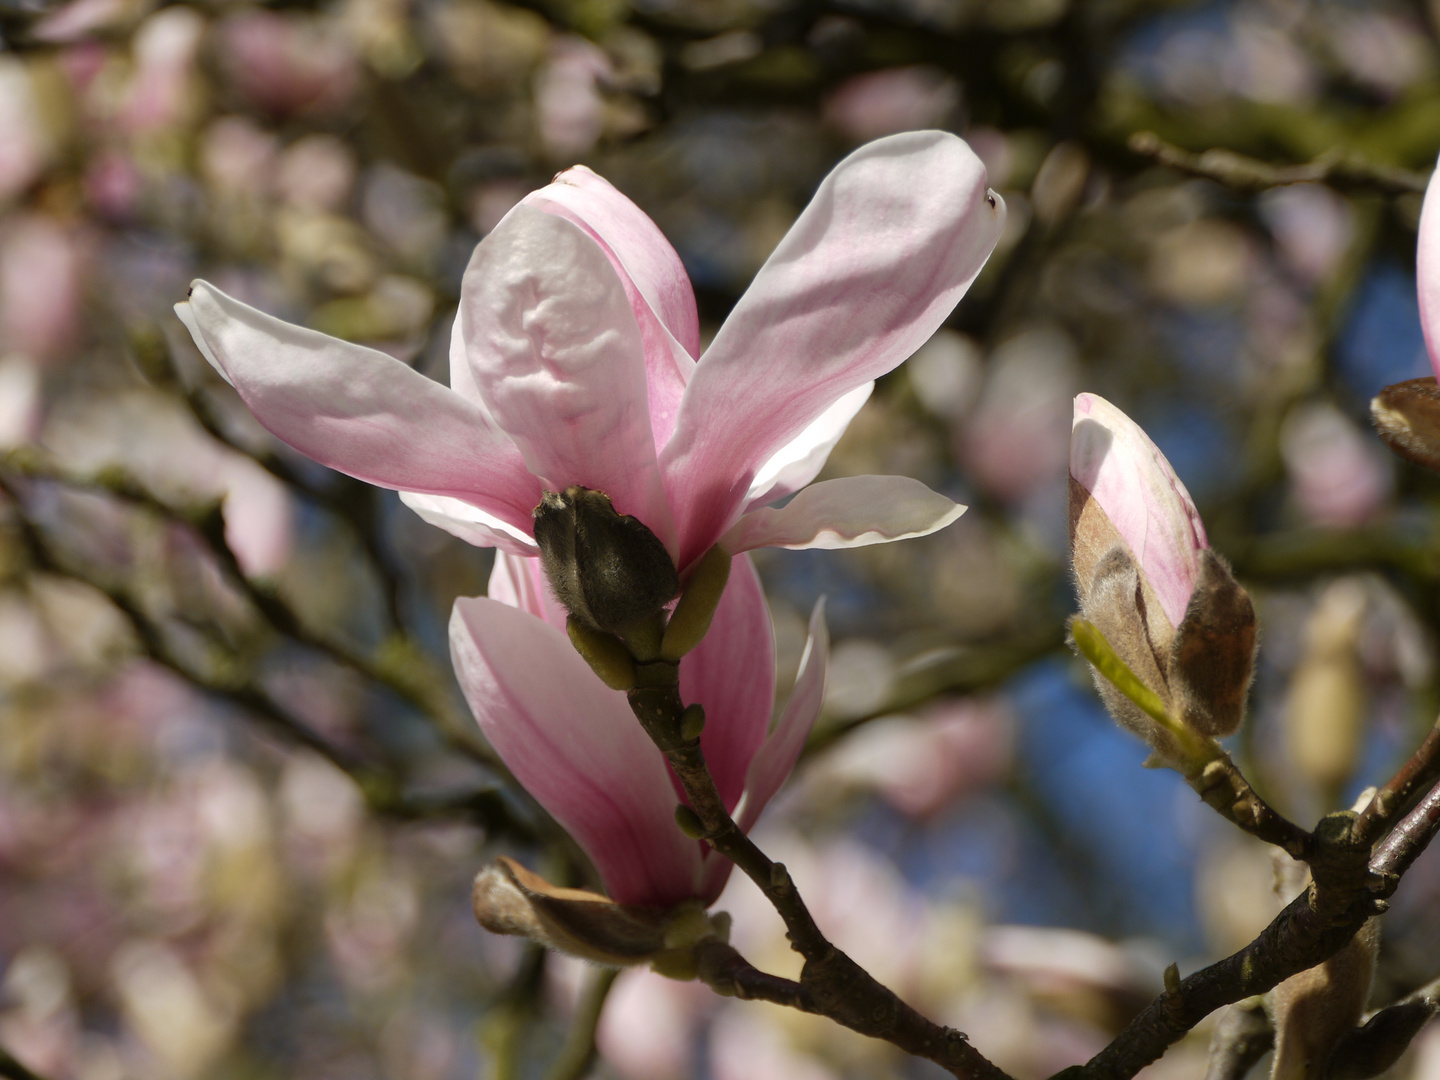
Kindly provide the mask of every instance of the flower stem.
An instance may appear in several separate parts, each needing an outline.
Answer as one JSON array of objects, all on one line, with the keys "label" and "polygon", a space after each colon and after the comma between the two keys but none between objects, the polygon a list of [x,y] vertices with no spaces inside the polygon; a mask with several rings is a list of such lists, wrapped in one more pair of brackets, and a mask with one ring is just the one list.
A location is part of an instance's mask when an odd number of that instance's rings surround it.
[{"label": "flower stem", "polygon": [[632,710],[678,776],[688,802],[703,827],[703,837],[717,853],[730,859],[753,881],[784,920],[792,947],[806,960],[798,983],[774,979],[749,967],[734,951],[702,960],[702,977],[714,988],[740,996],[754,996],[822,1015],[863,1034],[890,1042],[906,1052],[935,1062],[957,1077],[973,1080],[1008,1080],[1007,1075],[972,1047],[961,1032],[935,1024],[910,1007],[826,939],[810,914],[784,865],[770,860],[739,827],[727,810],[709,771],[698,738],[682,739],[681,718],[685,708],[678,689],[678,666],[670,665],[674,675],[663,679],[657,663],[645,681],[651,683],[629,692]]}]

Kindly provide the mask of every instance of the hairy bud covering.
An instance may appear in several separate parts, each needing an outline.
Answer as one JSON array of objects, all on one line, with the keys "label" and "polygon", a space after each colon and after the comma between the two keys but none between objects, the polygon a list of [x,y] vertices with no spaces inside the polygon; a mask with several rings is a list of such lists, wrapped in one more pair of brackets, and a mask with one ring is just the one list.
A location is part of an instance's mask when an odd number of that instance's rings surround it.
[{"label": "hairy bud covering", "polygon": [[[1233,733],[1241,722],[1254,669],[1256,623],[1253,605],[1222,557],[1210,549],[1193,502],[1161,453],[1134,422],[1108,402],[1089,394],[1077,397],[1071,461],[1070,524],[1073,563],[1082,618],[1093,624],[1135,676],[1161,699],[1168,714],[1202,736],[1217,737]],[[1178,756],[1173,735],[1097,672],[1096,687],[1112,715],[1171,762]]]},{"label": "hairy bud covering", "polygon": [[546,492],[534,512],[534,531],[547,578],[556,597],[575,617],[590,626],[611,633],[622,633],[658,613],[679,591],[678,571],[661,541],[638,518],[617,513],[608,496],[598,491],[572,485],[562,493]]}]

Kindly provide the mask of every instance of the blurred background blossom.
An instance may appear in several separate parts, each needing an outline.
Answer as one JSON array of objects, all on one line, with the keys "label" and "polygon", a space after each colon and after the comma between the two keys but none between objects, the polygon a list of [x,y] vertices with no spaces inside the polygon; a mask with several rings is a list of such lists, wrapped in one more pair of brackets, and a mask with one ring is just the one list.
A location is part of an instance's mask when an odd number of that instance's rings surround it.
[{"label": "blurred background blossom", "polygon": [[[590,969],[478,930],[468,909],[469,878],[495,854],[514,854],[558,882],[594,883],[590,871],[525,795],[504,786],[449,677],[443,627],[454,597],[483,593],[491,556],[419,523],[395,498],[314,467],[268,436],[196,352],[169,310],[197,275],[276,315],[376,347],[443,379],[460,278],[474,244],[556,170],[581,161],[612,180],[658,222],[686,262],[708,337],[838,157],[879,135],[933,125],[969,138],[1010,210],[997,253],[948,324],[878,388],[829,459],[826,476],[904,472],[972,506],[954,527],[918,542],[846,552],[759,552],[775,623],[782,688],[793,684],[809,609],[825,594],[836,646],[825,711],[797,775],[759,827],[761,845],[787,862],[823,928],[878,976],[1024,1080],[1086,1060],[1151,997],[1170,959],[1187,971],[1250,940],[1276,906],[1269,852],[1228,831],[1106,718],[1061,636],[1071,604],[1064,507],[1071,396],[1103,393],[1142,423],[1174,464],[1260,610],[1263,646],[1249,723],[1231,748],[1270,800],[1303,820],[1349,802],[1405,756],[1435,715],[1440,487],[1384,453],[1365,416],[1380,386],[1428,372],[1413,276],[1417,196],[1309,182],[1254,191],[1163,168],[1126,147],[1132,132],[1294,164],[1337,150],[1423,174],[1440,150],[1440,4],[1271,0],[394,0],[156,5],[145,0],[33,0],[0,9],[0,1045],[48,1080],[244,1077],[441,1079],[544,1076],[594,981]],[[815,1019],[632,970],[618,977],[599,1020],[597,1074],[627,1080],[922,1077],[915,1063]],[[1407,876],[1387,917],[1376,1002],[1440,975],[1440,856]],[[742,952],[770,971],[795,974],[778,919],[737,875],[722,900]],[[1209,1029],[1203,1026],[1146,1075],[1200,1076]],[[1440,1034],[1427,1030],[1393,1075],[1440,1077]]]}]

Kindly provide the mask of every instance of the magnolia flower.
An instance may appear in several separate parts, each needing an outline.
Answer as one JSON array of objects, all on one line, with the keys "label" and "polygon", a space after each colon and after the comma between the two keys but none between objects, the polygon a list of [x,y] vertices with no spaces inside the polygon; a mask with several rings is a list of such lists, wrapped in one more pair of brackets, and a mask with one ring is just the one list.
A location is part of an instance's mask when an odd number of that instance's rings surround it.
[{"label": "magnolia flower", "polygon": [[[1211,550],[1195,504],[1161,452],[1138,425],[1108,401],[1090,393],[1075,398],[1070,465],[1070,525],[1073,564],[1083,618],[1093,623],[1140,681],[1159,696],[1170,715],[1195,731],[1210,736],[1230,734],[1239,726],[1253,670],[1255,623],[1251,602],[1222,558]],[[1114,717],[1145,739],[1165,758],[1175,759],[1175,747],[1169,734],[1097,672],[1096,685]]]},{"label": "magnolia flower", "polygon": [[[603,687],[564,641],[562,613],[540,581],[532,516],[545,490],[596,489],[658,536],[683,579],[717,542],[732,555],[762,546],[845,547],[923,535],[949,524],[965,509],[907,477],[850,477],[806,487],[874,384],[930,337],[978,273],[1002,230],[1004,205],[985,188],[985,168],[961,140],[941,132],[915,132],[868,144],[836,166],[701,357],[694,294],[676,253],[645,214],[601,178],[579,166],[525,198],[477,248],[465,276],[451,343],[451,388],[433,382],[391,357],[273,319],[198,281],[177,311],[202,351],[273,434],[324,464],[390,489],[423,518],[472,543],[501,549],[489,600],[460,601],[452,625],[452,649],[463,686],[493,743],[519,780],[578,837],[617,901],[658,904],[716,895],[725,873],[672,823],[677,789],[618,694]],[[789,713],[762,752],[774,675],[768,618],[753,567],[739,558],[707,638],[680,666],[683,696],[706,707],[705,751],[727,805],[749,823],[788,771],[819,705],[824,628],[814,624],[809,663]],[[798,492],[782,509],[765,504]]]},{"label": "magnolia flower", "polygon": [[[488,739],[524,787],[568,830],[593,861],[612,900],[664,908],[695,897],[708,904],[720,894],[732,864],[678,830],[673,819],[679,791],[666,763],[633,716],[624,694],[604,688],[565,637],[566,614],[545,584],[539,561],[500,553],[490,580],[489,598],[458,599],[452,619],[452,651],[462,688]],[[679,666],[682,700],[704,704],[708,719],[701,739],[718,791],[746,831],[791,771],[822,703],[829,646],[821,609],[816,608],[794,693],[773,732],[768,733],[775,688],[774,639],[760,581],[748,556],[737,556],[709,633]]]}]

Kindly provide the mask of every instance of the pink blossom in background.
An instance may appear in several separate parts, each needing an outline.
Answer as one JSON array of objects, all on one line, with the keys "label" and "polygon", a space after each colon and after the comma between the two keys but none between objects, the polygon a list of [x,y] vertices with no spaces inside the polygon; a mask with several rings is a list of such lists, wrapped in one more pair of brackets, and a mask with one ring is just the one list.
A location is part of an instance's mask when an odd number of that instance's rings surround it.
[{"label": "pink blossom in background", "polygon": [[30,32],[36,40],[49,43],[64,43],[75,42],[103,31],[116,29],[137,19],[153,6],[153,0],[72,0],[45,15]]},{"label": "pink blossom in background", "polygon": [[904,814],[922,819],[940,812],[966,794],[999,780],[1009,767],[1012,754],[1011,717],[997,702],[969,699],[941,702],[922,717],[896,716],[869,722],[814,765],[806,785],[838,785],[876,790],[885,801]]},{"label": "pink blossom in background", "polygon": [[1069,476],[1090,494],[1114,526],[1152,586],[1172,627],[1180,626],[1200,571],[1200,551],[1209,547],[1203,524],[1188,492],[1158,448],[1138,425],[1120,410],[1098,395],[1083,393],[1075,399]]},{"label": "pink blossom in background", "polygon": [[269,193],[274,183],[279,148],[278,139],[246,116],[224,116],[211,123],[202,135],[200,147],[200,170],[206,181],[217,194],[234,197],[259,198]]},{"label": "pink blossom in background", "polygon": [[970,475],[994,495],[1019,503],[1061,476],[1068,448],[1064,426],[1079,377],[1075,345],[1059,327],[1042,325],[1028,328],[998,346],[989,359],[984,386],[970,416],[955,428],[956,453]]},{"label": "pink blossom in background", "polygon": [[891,68],[852,77],[840,85],[826,100],[822,108],[825,122],[858,143],[898,132],[943,126],[960,103],[960,91],[954,80],[937,68],[918,65],[913,67]]},{"label": "pink blossom in background", "polygon": [[1354,231],[1353,217],[1348,201],[1324,184],[1297,184],[1265,192],[1257,202],[1260,215],[1274,236],[1280,253],[1289,267],[1308,283],[1318,283],[1330,274],[1349,247]]},{"label": "pink blossom in background", "polygon": [[1332,405],[1317,402],[1298,405],[1288,413],[1280,431],[1280,449],[1297,503],[1307,518],[1315,524],[1336,527],[1354,527],[1372,518],[1389,502],[1393,486],[1390,460],[1376,443]]},{"label": "pink blossom in background", "polygon": [[346,107],[359,87],[360,67],[353,45],[335,25],[323,19],[293,12],[282,13],[251,7],[225,18],[218,28],[217,54],[233,85],[254,107],[277,117],[334,113]]},{"label": "pink blossom in background", "polygon": [[119,149],[100,150],[91,157],[86,166],[83,183],[86,200],[100,216],[111,221],[122,221],[133,214],[142,195],[143,179],[133,160]]},{"label": "pink blossom in background", "polygon": [[298,139],[284,150],[278,165],[276,185],[281,196],[292,205],[303,210],[315,212],[340,212],[354,191],[358,167],[354,150],[338,137],[326,134],[311,134]]},{"label": "pink blossom in background", "polygon": [[547,149],[554,158],[572,160],[587,154],[602,133],[604,120],[604,102],[597,85],[610,74],[610,63],[602,51],[584,39],[567,36],[555,41],[548,61],[536,77],[535,96],[539,131]]},{"label": "pink blossom in background", "polygon": [[[979,272],[1003,226],[1003,204],[986,189],[984,167],[960,139],[942,132],[916,132],[868,144],[837,165],[702,355],[693,290],[676,254],[644,213],[592,171],[576,167],[520,202],[477,248],[465,277],[452,341],[449,390],[386,355],[272,319],[200,281],[176,309],[198,346],[270,431],[303,453],[367,481],[396,489],[420,516],[467,541],[533,560],[532,512],[543,492],[576,484],[608,493],[619,511],[639,518],[664,542],[682,575],[718,541],[733,555],[760,546],[845,547],[927,534],[952,522],[964,509],[907,477],[851,477],[808,486],[874,382],[927,340]],[[452,621],[452,648],[461,680],[484,729],[517,777],[587,847],[615,899],[645,903],[715,895],[729,865],[718,869],[673,827],[674,785],[618,693],[606,692],[569,646],[536,565],[501,559],[489,600],[461,600]],[[773,683],[774,656],[758,580],[742,559],[705,645],[682,666],[682,690],[718,718],[706,726],[707,756],[730,807],[750,790],[742,818],[752,819],[787,774],[817,708],[824,661],[813,659],[790,706],[810,717],[776,729],[774,754],[760,752],[770,705],[744,696]],[[711,686],[704,684],[709,654],[726,658]],[[736,671],[754,671],[748,690],[735,690]],[[819,625],[812,627],[812,652],[824,653]],[[642,759],[652,762],[646,781],[633,772]],[[782,510],[765,504],[799,491]]]},{"label": "pink blossom in background", "polygon": [[149,18],[136,33],[133,42],[135,70],[117,120],[124,130],[134,133],[166,128],[178,123],[195,103],[193,81],[196,57],[206,26],[204,18],[194,9],[182,6],[168,8]]},{"label": "pink blossom in background", "polygon": [[81,323],[81,306],[87,255],[82,238],[49,215],[36,212],[12,215],[0,230],[0,352],[20,354],[36,362],[56,360],[76,343]]},{"label": "pink blossom in background", "polygon": [[715,1008],[716,996],[700,982],[678,982],[637,966],[621,973],[609,995],[596,1032],[596,1045],[608,1065],[625,1080],[683,1080],[691,1075],[693,1044],[703,1017]]}]

